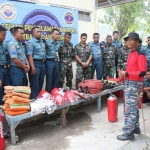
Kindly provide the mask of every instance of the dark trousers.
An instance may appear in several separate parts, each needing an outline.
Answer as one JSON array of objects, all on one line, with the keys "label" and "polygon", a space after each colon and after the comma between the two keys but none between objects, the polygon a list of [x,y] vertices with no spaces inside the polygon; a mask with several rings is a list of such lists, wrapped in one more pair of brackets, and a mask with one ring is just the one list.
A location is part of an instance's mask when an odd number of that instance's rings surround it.
[{"label": "dark trousers", "polygon": [[39,93],[42,89],[44,81],[44,79],[46,72],[45,63],[41,61],[42,62],[34,60],[35,70],[36,68],[36,73],[35,75],[31,75],[31,69],[29,72],[29,78],[31,90],[31,99],[35,99],[38,95]]},{"label": "dark trousers", "polygon": [[101,80],[102,78],[102,59],[98,59],[96,60],[92,60],[92,64],[91,75],[92,80],[94,77],[95,69],[96,71],[96,75],[98,80]]},{"label": "dark trousers", "polygon": [[27,77],[25,72],[24,69],[16,66],[12,66],[12,64],[9,68],[8,72],[9,72],[10,81],[12,86],[27,86],[28,82],[27,81]]},{"label": "dark trousers", "polygon": [[50,60],[46,60],[46,91],[51,92],[53,88],[58,87],[59,87],[59,62],[57,61]]},{"label": "dark trousers", "polygon": [[4,95],[4,91],[3,87],[11,84],[10,83],[10,82],[7,69],[0,67],[0,79],[2,83],[2,87],[0,87],[0,105],[4,104],[3,103],[2,99]]},{"label": "dark trousers", "polygon": [[118,61],[118,55],[116,55],[115,60],[116,73],[116,78],[118,78],[118,73],[117,69]]}]

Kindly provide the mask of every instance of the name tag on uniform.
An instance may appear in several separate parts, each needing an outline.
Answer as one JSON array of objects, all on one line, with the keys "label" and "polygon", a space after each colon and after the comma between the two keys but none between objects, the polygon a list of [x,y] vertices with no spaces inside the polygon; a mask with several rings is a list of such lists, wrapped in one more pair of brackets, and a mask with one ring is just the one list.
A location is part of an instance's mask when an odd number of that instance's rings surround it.
[{"label": "name tag on uniform", "polygon": [[58,57],[58,52],[56,52],[56,56]]}]

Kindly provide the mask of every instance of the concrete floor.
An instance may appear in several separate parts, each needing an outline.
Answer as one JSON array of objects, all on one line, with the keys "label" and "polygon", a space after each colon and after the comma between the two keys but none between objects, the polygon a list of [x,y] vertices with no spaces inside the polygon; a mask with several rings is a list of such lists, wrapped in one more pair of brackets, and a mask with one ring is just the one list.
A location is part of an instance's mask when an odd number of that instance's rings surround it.
[{"label": "concrete floor", "polygon": [[[149,148],[146,144],[143,129],[143,122],[141,116],[140,119],[142,134],[137,136],[134,141],[127,141],[123,142],[116,139],[116,136],[123,132],[121,131],[123,124],[124,120],[123,113],[123,102],[119,99],[118,112],[118,122],[112,123],[108,122],[107,115],[107,109],[105,100],[102,103],[102,109],[101,113],[96,113],[96,103],[75,109],[74,111],[70,111],[67,115],[67,127],[61,127],[61,123],[60,125],[59,122],[58,116],[49,118],[45,118],[37,121],[33,121],[29,123],[25,123],[17,128],[17,134],[19,137],[19,141],[16,146],[12,146],[9,140],[7,140],[7,146],[6,150],[24,150],[22,149],[29,150],[150,150],[150,127],[149,129],[150,123],[150,104],[144,104],[144,112],[146,128],[147,142],[149,144]],[[58,120],[56,122],[51,120]],[[140,111],[140,117],[141,115],[141,109]]]}]

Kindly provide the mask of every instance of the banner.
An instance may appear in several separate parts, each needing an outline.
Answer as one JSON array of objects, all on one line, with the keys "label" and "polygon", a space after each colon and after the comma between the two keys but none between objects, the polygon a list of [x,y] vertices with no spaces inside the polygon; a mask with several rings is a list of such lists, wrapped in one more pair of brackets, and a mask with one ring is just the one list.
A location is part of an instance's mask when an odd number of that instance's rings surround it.
[{"label": "banner", "polygon": [[[41,28],[42,34],[42,39],[46,40],[51,38],[50,32],[51,33],[52,28],[58,28],[60,32],[59,40],[63,40],[63,34],[66,32],[71,32],[72,34],[72,39],[71,41],[74,45],[78,43],[78,11],[76,10],[69,9],[57,7],[38,5],[40,4],[35,4],[20,2],[1,0],[0,3],[0,24],[4,26],[9,30],[10,30],[10,28],[19,26],[24,28],[25,33],[24,36],[24,40],[26,41],[32,38],[31,31],[31,29],[35,26]],[[8,32],[6,37],[6,41],[10,40],[12,37],[10,33],[11,32]]]}]

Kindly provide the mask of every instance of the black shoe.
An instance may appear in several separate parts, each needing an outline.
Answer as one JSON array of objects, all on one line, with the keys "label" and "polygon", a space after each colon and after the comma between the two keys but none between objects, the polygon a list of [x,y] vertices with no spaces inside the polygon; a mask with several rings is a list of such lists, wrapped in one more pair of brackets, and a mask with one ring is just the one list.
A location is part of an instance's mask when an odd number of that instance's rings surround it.
[{"label": "black shoe", "polygon": [[135,128],[137,129],[134,129],[133,133],[136,134],[141,134],[141,132],[140,128]]},{"label": "black shoe", "polygon": [[119,135],[118,134],[117,139],[122,141],[131,140],[135,139],[135,137],[133,133],[129,134],[131,135],[121,134],[123,135]]}]

